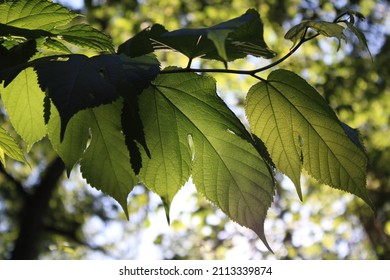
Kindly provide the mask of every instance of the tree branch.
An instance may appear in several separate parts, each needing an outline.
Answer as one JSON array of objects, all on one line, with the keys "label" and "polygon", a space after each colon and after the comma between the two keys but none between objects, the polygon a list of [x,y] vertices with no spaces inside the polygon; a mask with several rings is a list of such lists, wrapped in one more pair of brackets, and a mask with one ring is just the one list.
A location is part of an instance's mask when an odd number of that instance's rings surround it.
[{"label": "tree branch", "polygon": [[22,183],[16,179],[10,174],[6,171],[2,165],[0,165],[0,172],[5,178],[5,179],[15,185],[15,187],[18,193],[19,193],[23,200],[25,200],[28,198],[29,194],[25,189]]},{"label": "tree branch", "polygon": [[11,259],[20,259],[37,259],[40,251],[40,244],[44,228],[43,225],[43,221],[49,208],[49,203],[55,189],[65,169],[64,162],[58,157],[52,161],[46,169],[41,181],[37,185],[35,189],[36,191],[30,195],[26,199],[20,214],[20,221],[19,219],[20,228],[17,240],[15,241],[15,245],[11,255]]}]

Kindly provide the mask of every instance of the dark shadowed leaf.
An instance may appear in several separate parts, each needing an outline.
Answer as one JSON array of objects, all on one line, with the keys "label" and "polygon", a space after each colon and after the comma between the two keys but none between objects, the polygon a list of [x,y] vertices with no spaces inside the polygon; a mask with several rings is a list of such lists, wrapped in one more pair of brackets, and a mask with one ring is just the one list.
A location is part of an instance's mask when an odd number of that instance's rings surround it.
[{"label": "dark shadowed leaf", "polygon": [[[143,58],[132,59],[125,56],[115,55],[101,55],[90,58],[82,55],[71,55],[67,61],[43,61],[36,64],[35,67],[39,77],[39,83],[43,91],[48,90],[48,94],[54,104],[58,109],[61,119],[61,138],[63,138],[67,123],[74,114],[83,109],[95,107],[104,104],[110,103],[117,99],[121,94],[126,95],[139,94],[147,85],[150,81],[148,77],[154,78],[157,73],[158,65],[155,60],[149,58],[141,59]],[[149,71],[156,74],[141,75]]]},{"label": "dark shadowed leaf", "polygon": [[358,39],[360,46],[362,49],[367,51],[370,56],[371,60],[373,60],[373,58],[368,46],[366,38],[363,32],[356,27],[355,27],[353,23],[347,22],[346,21],[348,29],[353,32],[353,33]]},{"label": "dark shadowed leaf", "polygon": [[[263,38],[263,24],[259,15],[255,10],[251,9],[241,16],[219,24],[206,28],[191,29],[187,28],[177,30],[169,32],[161,25],[154,25],[128,41],[121,46],[118,51],[127,53],[133,55],[139,53],[148,52],[155,50],[165,49],[178,51],[190,58],[200,57],[208,59],[214,59],[224,61],[230,61],[250,55],[267,58],[275,57],[275,53],[268,48]],[[142,45],[146,46],[142,50]]]},{"label": "dark shadowed leaf", "polygon": [[29,40],[13,47],[9,50],[4,47],[0,45],[0,83],[5,82],[4,85],[5,87],[23,70],[27,67],[26,62],[37,52],[36,45],[36,40]]}]

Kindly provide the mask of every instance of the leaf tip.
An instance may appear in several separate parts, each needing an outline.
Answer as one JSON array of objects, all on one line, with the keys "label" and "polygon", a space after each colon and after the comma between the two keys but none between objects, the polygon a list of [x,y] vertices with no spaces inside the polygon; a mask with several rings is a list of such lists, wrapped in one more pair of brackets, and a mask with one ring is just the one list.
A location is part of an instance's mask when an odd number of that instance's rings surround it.
[{"label": "leaf tip", "polygon": [[166,199],[162,197],[161,198],[164,208],[165,212],[168,225],[170,225],[170,214],[169,216],[170,210],[170,202]]},{"label": "leaf tip", "polygon": [[268,242],[265,236],[264,227],[264,222],[263,222],[260,227],[258,227],[255,231],[255,232],[266,247],[269,251],[270,252],[273,254],[274,254],[274,252]]}]

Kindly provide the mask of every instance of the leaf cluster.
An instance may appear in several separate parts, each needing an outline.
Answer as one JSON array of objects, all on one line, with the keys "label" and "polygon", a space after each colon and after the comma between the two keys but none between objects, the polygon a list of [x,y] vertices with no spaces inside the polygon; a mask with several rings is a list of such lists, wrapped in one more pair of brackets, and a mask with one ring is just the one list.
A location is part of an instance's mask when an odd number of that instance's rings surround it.
[{"label": "leaf cluster", "polygon": [[[301,199],[300,175],[303,169],[320,182],[335,188],[355,194],[373,207],[365,187],[367,158],[358,132],[340,121],[332,109],[315,89],[295,73],[281,69],[274,71],[265,79],[257,74],[279,64],[295,52],[303,43],[320,35],[346,40],[343,24],[355,34],[364,48],[368,49],[364,34],[354,26],[355,17],[362,19],[362,14],[349,11],[336,18],[334,22],[316,21],[304,21],[288,31],[284,37],[295,43],[287,54],[264,67],[252,70],[240,70],[228,69],[228,62],[250,56],[266,59],[274,58],[277,54],[269,49],[263,37],[264,27],[258,11],[251,9],[241,16],[210,27],[169,31],[162,25],[156,24],[140,32],[119,46],[116,51],[109,37],[89,25],[73,23],[77,15],[58,4],[42,0],[18,0],[0,4],[0,79],[3,84],[1,95],[9,118],[16,131],[29,146],[47,135],[54,149],[63,160],[69,174],[76,163],[80,163],[82,175],[91,185],[116,199],[127,213],[127,196],[136,184],[143,184],[161,197],[169,219],[169,208],[177,192],[191,176],[198,191],[233,220],[255,231],[269,249],[264,232],[264,222],[275,192],[274,172],[278,170],[291,178]],[[216,80],[199,72],[216,72],[252,75],[258,82],[248,91],[245,108],[250,128],[245,126],[216,93]],[[170,67],[162,70],[154,52],[172,50],[188,57],[188,68]],[[23,154],[12,137],[1,128],[0,133],[0,159],[4,165],[4,154],[24,162]],[[191,69],[192,59],[197,58],[222,61],[226,69]],[[71,52],[78,47],[95,50],[98,54],[91,56]]]}]

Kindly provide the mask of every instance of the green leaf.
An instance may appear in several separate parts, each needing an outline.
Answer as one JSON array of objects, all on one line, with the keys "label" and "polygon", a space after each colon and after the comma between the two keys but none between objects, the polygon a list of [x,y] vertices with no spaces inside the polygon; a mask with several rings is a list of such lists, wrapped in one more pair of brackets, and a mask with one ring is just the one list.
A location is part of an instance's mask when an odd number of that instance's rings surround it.
[{"label": "green leaf", "polygon": [[241,123],[216,94],[215,80],[210,77],[193,74],[165,74],[158,77],[153,86],[144,91],[140,97],[140,115],[143,121],[147,144],[150,150],[151,158],[144,155],[140,178],[146,186],[161,196],[164,203],[169,212],[169,206],[177,192],[188,179],[192,171],[193,180],[199,192],[228,215],[234,221],[255,231],[264,243],[268,246],[264,233],[264,222],[267,210],[271,205],[274,193],[273,180],[265,162],[254,147],[252,138]]},{"label": "green leaf", "polygon": [[133,171],[130,164],[129,153],[125,144],[124,136],[121,131],[122,130],[120,117],[123,103],[121,99],[114,103],[88,110],[90,115],[89,122],[91,129],[92,139],[81,161],[81,171],[83,176],[87,181],[92,186],[102,191],[117,200],[124,210],[128,217],[127,200],[127,196],[137,182]]},{"label": "green leaf", "polygon": [[[161,25],[153,25],[150,29],[143,31],[138,35],[123,44],[119,47],[118,51],[133,54],[140,53],[144,54],[153,50],[169,49],[180,52],[191,59],[197,57],[220,60],[226,62],[251,55],[259,57],[270,58],[274,57],[275,53],[268,48],[263,38],[263,24],[257,11],[251,9],[241,16],[219,24],[206,28],[191,29],[187,28],[177,30],[169,32]],[[143,51],[141,46],[145,46]]]},{"label": "green leaf", "polygon": [[346,22],[348,29],[351,30],[358,39],[360,44],[360,47],[364,50],[366,50],[369,54],[372,61],[373,59],[373,58],[368,46],[366,38],[364,34],[364,33],[354,26],[354,24],[349,22]]},{"label": "green leaf", "polygon": [[346,38],[343,32],[345,29],[344,27],[336,23],[323,21],[318,21],[306,20],[293,27],[285,34],[284,38],[293,41],[294,45],[303,37],[307,29],[310,28],[314,30],[320,34],[329,37],[333,37],[337,38],[340,44],[341,39],[346,40]]},{"label": "green leaf", "polygon": [[44,94],[39,87],[36,74],[33,70],[28,68],[20,73],[7,87],[2,90],[2,98],[7,113],[13,126],[18,134],[19,134],[28,145],[28,149],[30,149],[34,143],[38,141],[46,135],[46,130],[42,110],[43,112],[43,106]]},{"label": "green leaf", "polygon": [[263,140],[278,169],[292,179],[302,200],[302,194],[300,188],[300,178],[302,165],[315,179],[332,187],[352,193],[363,199],[368,205],[373,206],[366,189],[366,176],[367,158],[362,149],[362,143],[356,144],[357,138],[349,130],[347,135],[345,128],[340,122],[334,112],[316,90],[303,79],[292,72],[284,70],[276,70],[270,74],[267,80],[259,83],[251,88],[247,96],[246,111],[252,132]]},{"label": "green leaf", "polygon": [[74,25],[64,29],[54,31],[53,33],[58,35],[62,39],[67,42],[84,48],[88,48],[99,51],[107,51],[111,53],[115,51],[110,37],[89,25],[83,24],[77,24],[79,25]]},{"label": "green leaf", "polygon": [[94,50],[114,52],[113,44],[110,37],[87,24],[78,24],[63,28],[57,28],[67,24],[78,15],[72,12],[63,6],[49,1],[39,0],[35,0],[27,1],[19,0],[17,1],[4,3],[0,5],[0,35],[5,36],[17,36],[29,39],[35,39],[44,37],[49,38],[47,45],[54,47],[58,50],[68,52],[65,46],[61,44],[58,40],[63,40],[75,45],[85,48],[89,48]]},{"label": "green leaf", "polygon": [[15,0],[17,1],[2,3],[0,6],[0,23],[15,27],[31,29],[40,29],[48,31],[53,30],[56,26],[65,25],[78,15],[73,13],[63,6],[49,1],[39,0],[31,0],[27,1],[23,0]]},{"label": "green leaf", "polygon": [[9,135],[7,131],[4,128],[0,127],[0,161],[5,167],[5,155],[6,155],[12,158],[21,162],[25,162],[26,164],[26,160],[23,153],[13,137]]},{"label": "green leaf", "polygon": [[53,38],[47,37],[49,38],[46,38],[43,44],[43,46],[51,50],[60,52],[61,53],[68,54],[72,53],[69,49],[68,47],[58,40]]},{"label": "green leaf", "polygon": [[121,94],[125,95],[136,95],[140,93],[157,74],[159,70],[159,66],[156,59],[146,58],[130,58],[120,55],[101,55],[90,58],[83,55],[71,55],[67,61],[43,61],[35,64],[35,69],[38,74],[40,87],[44,90],[48,89],[48,94],[54,104],[58,110],[61,118],[61,138],[63,137],[67,124],[73,115],[83,109],[95,107],[104,104],[110,103],[117,99]]},{"label": "green leaf", "polygon": [[231,32],[231,30],[221,30],[217,29],[219,30],[209,30],[207,33],[207,38],[211,40],[214,44],[218,54],[220,58],[224,61],[228,61],[229,59],[227,53],[226,47],[225,46],[227,37]]},{"label": "green leaf", "polygon": [[80,159],[85,151],[90,134],[89,135],[90,121],[90,112],[87,110],[83,110],[77,113],[69,122],[63,140],[60,139],[60,133],[61,121],[57,109],[53,106],[50,107],[50,119],[47,125],[48,136],[53,148],[61,158],[65,165],[69,177],[71,171],[74,166]]}]

